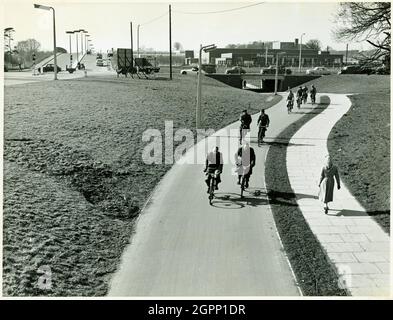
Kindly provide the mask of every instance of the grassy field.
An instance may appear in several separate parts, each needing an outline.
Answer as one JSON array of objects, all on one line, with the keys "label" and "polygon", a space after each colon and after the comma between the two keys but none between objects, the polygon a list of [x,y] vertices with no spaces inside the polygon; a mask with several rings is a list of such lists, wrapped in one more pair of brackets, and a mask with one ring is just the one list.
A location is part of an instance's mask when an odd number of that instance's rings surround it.
[{"label": "grassy field", "polygon": [[[269,197],[269,201],[278,231],[280,235],[286,253],[290,261],[300,287],[304,295],[309,296],[342,296],[347,294],[346,291],[341,289],[338,284],[338,276],[334,267],[331,263],[324,250],[310,228],[297,204],[296,195],[294,194],[289,181],[286,165],[286,159],[287,149],[285,144],[280,144],[278,147],[270,148],[267,155],[265,171],[266,184]],[[289,142],[290,138],[308,121],[322,112],[329,104],[330,100],[326,97],[320,107],[316,109],[312,113],[306,114],[283,131],[277,137],[278,140]]]},{"label": "grassy field", "polygon": [[322,77],[314,81],[319,92],[344,93],[355,93],[350,96],[352,107],[337,123],[329,135],[328,146],[329,152],[339,167],[342,178],[351,192],[368,212],[381,226],[386,232],[390,233],[390,76],[372,75],[341,75],[337,76]]},{"label": "grassy field", "polygon": [[[172,165],[147,165],[142,162],[141,153],[144,144],[140,136],[148,127],[164,131],[164,120],[173,120],[175,128],[193,128],[195,121],[196,77],[175,75],[174,80],[142,80],[111,77],[92,77],[65,81],[35,83],[5,87],[4,128],[4,212],[3,295],[89,296],[106,294],[110,276],[116,269],[123,250],[130,238],[135,217],[157,183]],[[265,96],[232,88],[208,78],[204,80],[203,101],[204,123],[207,128],[218,129],[236,120],[241,110],[250,105],[250,112],[256,112],[262,107],[269,107],[281,98]],[[37,285],[49,275],[50,287]]]}]

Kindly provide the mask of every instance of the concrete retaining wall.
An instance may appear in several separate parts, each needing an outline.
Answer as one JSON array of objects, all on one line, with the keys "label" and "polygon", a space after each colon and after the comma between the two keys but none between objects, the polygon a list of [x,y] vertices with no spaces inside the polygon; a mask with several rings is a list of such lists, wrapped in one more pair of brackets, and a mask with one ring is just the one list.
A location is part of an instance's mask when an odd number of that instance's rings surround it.
[{"label": "concrete retaining wall", "polygon": [[[315,75],[285,75],[282,81],[280,78],[278,81],[278,91],[286,91],[289,87],[293,88],[307,82],[320,77]],[[228,75],[224,74],[206,74],[206,76],[210,77],[231,86],[236,88],[243,89],[243,75],[235,74]],[[264,92],[274,92],[274,79],[266,79],[262,74],[259,79],[263,81],[263,88],[257,91]],[[257,76],[254,78],[256,79],[259,77]],[[271,78],[271,76],[268,77]]]}]

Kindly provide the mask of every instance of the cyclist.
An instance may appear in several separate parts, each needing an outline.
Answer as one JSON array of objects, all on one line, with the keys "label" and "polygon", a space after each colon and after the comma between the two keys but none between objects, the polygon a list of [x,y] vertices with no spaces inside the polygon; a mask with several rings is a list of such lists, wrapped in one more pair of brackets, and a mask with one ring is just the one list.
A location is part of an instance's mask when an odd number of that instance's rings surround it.
[{"label": "cyclist", "polygon": [[314,85],[312,85],[310,91],[311,100],[312,104],[315,104],[316,94],[317,91]]},{"label": "cyclist", "polygon": [[306,85],[303,89],[302,95],[302,99],[303,99],[305,105],[307,103],[308,93],[308,89]]},{"label": "cyclist", "polygon": [[222,173],[223,167],[223,157],[221,152],[219,152],[219,147],[217,146],[213,148],[213,151],[208,153],[205,163],[205,169],[202,171],[206,172],[207,177],[205,181],[208,187],[207,193],[209,193],[210,189],[210,184],[211,174],[215,173],[218,170],[217,181],[215,189],[218,190],[218,185],[221,181],[220,174]]},{"label": "cyclist", "polygon": [[257,122],[258,129],[259,127],[258,134],[258,145],[263,142],[267,128],[269,126],[270,122],[269,116],[266,114],[264,109],[263,108]]},{"label": "cyclist", "polygon": [[302,86],[301,85],[297,91],[296,98],[297,104],[297,106],[299,109],[302,102],[303,90]]},{"label": "cyclist", "polygon": [[240,139],[240,144],[242,144],[242,141],[245,136],[250,129],[250,125],[252,121],[251,114],[250,116],[247,112],[247,110],[243,110],[242,114],[241,114],[239,119],[240,121],[240,136],[239,141]]},{"label": "cyclist", "polygon": [[238,180],[237,184],[241,185],[241,179],[242,175],[244,180],[245,178],[245,188],[249,188],[249,183],[250,177],[252,174],[252,168],[255,166],[256,160],[255,152],[253,148],[246,142],[243,146],[239,148],[236,154],[237,162],[240,169],[238,172]]},{"label": "cyclist", "polygon": [[287,105],[288,113],[290,113],[293,107],[294,101],[294,95],[291,89],[290,91],[289,89],[289,93],[287,99]]}]

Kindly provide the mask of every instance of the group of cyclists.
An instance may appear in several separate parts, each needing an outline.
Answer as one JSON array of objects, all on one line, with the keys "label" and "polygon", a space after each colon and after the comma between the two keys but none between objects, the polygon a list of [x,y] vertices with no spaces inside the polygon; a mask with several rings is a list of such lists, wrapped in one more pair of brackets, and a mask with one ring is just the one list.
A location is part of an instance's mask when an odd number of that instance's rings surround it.
[{"label": "group of cyclists", "polygon": [[[307,103],[308,95],[309,91],[307,86],[303,86],[305,87],[300,86],[296,92],[296,98],[297,108],[300,109],[302,103],[305,104]],[[288,113],[291,113],[293,108],[294,104],[295,97],[294,94],[290,88],[288,88],[289,92],[287,99],[287,107]],[[316,95],[316,89],[314,85],[312,85],[310,91],[310,96],[312,105],[316,104],[315,103]]]},{"label": "group of cyclists", "polygon": [[[239,140],[240,146],[235,154],[236,170],[238,177],[237,184],[241,185],[241,196],[243,196],[243,190],[249,187],[249,181],[252,174],[252,169],[255,165],[256,161],[256,157],[254,149],[245,140],[246,135],[250,130],[252,119],[251,115],[244,109],[239,119],[240,123],[239,136]],[[213,198],[215,190],[218,190],[218,186],[221,181],[220,175],[223,169],[223,157],[217,145],[207,156],[204,171],[207,177],[205,181],[208,187],[209,199],[210,203]],[[304,87],[300,86],[296,92],[297,107],[300,109],[301,104],[307,104],[308,95],[310,92],[311,103],[314,104],[316,96],[316,89],[314,85],[311,85],[310,91],[305,85]],[[264,109],[262,109],[257,121],[258,131],[258,147],[262,144],[265,136],[265,133],[270,124],[270,120]],[[287,99],[288,114],[292,110],[295,98],[294,94],[290,88],[288,88],[289,92]]]},{"label": "group of cyclists", "polygon": [[[239,140],[240,146],[235,154],[236,171],[238,178],[237,184],[241,186],[241,197],[243,194],[243,190],[249,187],[249,183],[252,173],[252,169],[255,165],[256,161],[255,151],[245,139],[246,134],[250,131],[250,127],[252,120],[251,115],[244,109],[239,119],[240,123],[239,136]],[[218,186],[221,181],[220,174],[222,173],[223,165],[223,157],[217,145],[207,156],[205,163],[205,167],[204,171],[206,174],[207,193],[210,193],[209,197],[210,203],[213,196],[214,191],[218,190]],[[257,125],[259,129],[258,134],[258,147],[263,141],[266,130],[270,123],[269,116],[264,112],[266,111],[262,109],[257,121]]]},{"label": "group of cyclists", "polygon": [[[238,177],[237,185],[241,185],[241,197],[243,197],[243,190],[249,187],[250,178],[252,174],[252,170],[256,163],[256,157],[254,149],[250,146],[248,142],[244,142],[242,146],[240,146],[235,154],[236,170]],[[211,152],[209,152],[206,159],[204,172],[206,173],[206,179],[205,181],[208,187],[207,192],[209,195],[210,204],[213,198],[214,192],[219,189],[217,188],[221,182],[221,175],[223,168],[223,158],[222,154],[219,150],[217,145]]]}]

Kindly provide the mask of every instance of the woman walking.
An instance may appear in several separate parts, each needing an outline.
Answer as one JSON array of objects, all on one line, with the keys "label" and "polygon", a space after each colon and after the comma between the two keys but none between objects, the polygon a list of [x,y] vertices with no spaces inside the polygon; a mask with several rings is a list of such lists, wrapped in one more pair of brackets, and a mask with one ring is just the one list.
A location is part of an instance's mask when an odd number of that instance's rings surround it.
[{"label": "woman walking", "polygon": [[328,203],[333,201],[334,181],[334,177],[337,182],[337,188],[340,189],[340,180],[338,170],[334,164],[329,156],[327,156],[327,160],[325,165],[322,169],[321,176],[319,184],[320,189],[319,194],[319,198],[324,205],[325,214],[327,214],[329,209],[328,207]]}]

